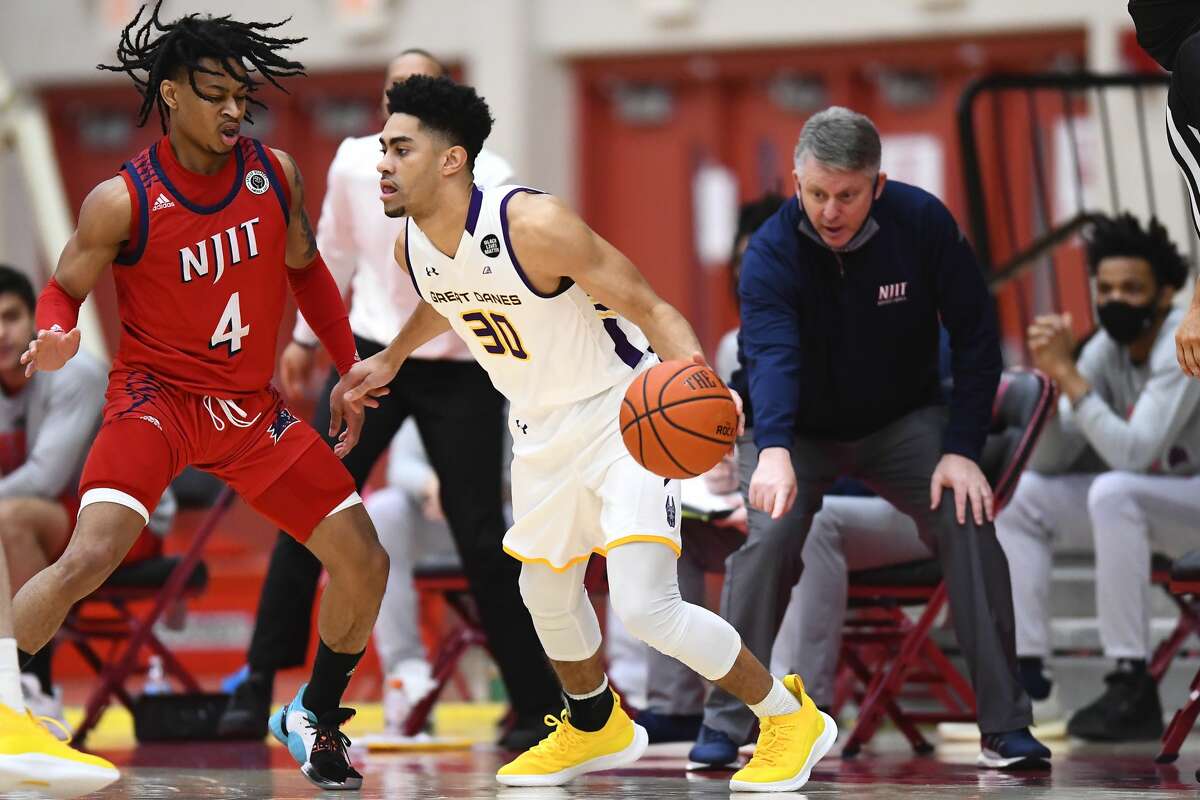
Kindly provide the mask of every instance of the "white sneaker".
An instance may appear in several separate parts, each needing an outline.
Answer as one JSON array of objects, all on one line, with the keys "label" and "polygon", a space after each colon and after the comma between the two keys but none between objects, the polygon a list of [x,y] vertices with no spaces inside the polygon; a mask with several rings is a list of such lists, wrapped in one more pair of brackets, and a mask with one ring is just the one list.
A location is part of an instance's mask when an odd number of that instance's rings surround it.
[{"label": "white sneaker", "polygon": [[384,713],[385,731],[390,734],[402,735],[404,724],[413,708],[424,699],[437,687],[430,665],[422,659],[410,659],[400,663],[390,671],[385,681],[384,702]]},{"label": "white sneaker", "polygon": [[[21,673],[20,680],[25,705],[35,718],[47,718],[52,719],[60,723],[67,734],[66,738],[69,739],[72,732],[65,719],[61,688],[56,686],[52,694],[48,695],[42,690],[40,682],[36,676],[26,673]],[[62,732],[51,730],[58,736]]]}]

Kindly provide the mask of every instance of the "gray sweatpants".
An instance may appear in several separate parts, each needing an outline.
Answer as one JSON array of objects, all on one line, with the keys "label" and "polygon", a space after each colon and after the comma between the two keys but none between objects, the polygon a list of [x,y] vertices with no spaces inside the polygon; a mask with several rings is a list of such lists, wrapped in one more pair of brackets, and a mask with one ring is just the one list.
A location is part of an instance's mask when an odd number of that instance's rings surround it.
[{"label": "gray sweatpants", "polygon": [[[952,493],[947,491],[937,512],[929,509],[929,481],[940,457],[947,410],[936,405],[917,410],[855,443],[796,439],[791,454],[797,478],[797,499],[789,516],[773,522],[766,513],[750,511],[748,541],[727,560],[721,612],[741,635],[746,646],[764,663],[769,663],[772,647],[793,588],[801,576],[803,543],[825,492],[838,475],[851,475],[867,482],[878,494],[913,519],[926,546],[936,552],[946,578],[956,632],[976,694],[979,726],[985,734],[1028,727],[1032,722],[1030,702],[1017,680],[1012,599],[1007,561],[990,522],[978,527],[969,513],[965,525],[957,524]],[[706,705],[705,724],[729,735],[736,742],[747,742],[755,722],[754,714],[741,702],[724,691],[714,690]],[[745,492],[757,462],[757,453],[748,437],[740,444],[741,476]]]},{"label": "gray sweatpants", "polygon": [[1017,652],[1022,656],[1048,656],[1051,652],[1049,623],[1052,551],[1090,551],[1094,545],[1096,558],[1096,600],[1102,644],[1107,658],[1147,658],[1150,650],[1150,563],[1152,549],[1176,557],[1200,544],[1197,522],[1200,517],[1200,476],[1180,477],[1117,472],[1053,475],[1026,471],[1012,499],[996,520],[997,534],[1011,565],[1017,624]]}]

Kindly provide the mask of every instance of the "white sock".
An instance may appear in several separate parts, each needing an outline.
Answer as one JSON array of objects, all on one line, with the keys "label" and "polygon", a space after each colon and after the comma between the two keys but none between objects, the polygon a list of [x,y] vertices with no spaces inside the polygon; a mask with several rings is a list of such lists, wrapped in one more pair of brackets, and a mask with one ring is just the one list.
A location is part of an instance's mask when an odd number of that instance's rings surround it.
[{"label": "white sock", "polygon": [[773,678],[771,688],[766,697],[758,703],[749,705],[750,710],[759,718],[778,716],[794,713],[800,709],[800,704],[796,697],[790,692],[778,678]]},{"label": "white sock", "polygon": [[19,713],[23,713],[25,709],[20,679],[20,673],[16,640],[12,638],[0,639],[0,702]]},{"label": "white sock", "polygon": [[601,685],[593,691],[580,695],[571,694],[564,691],[565,694],[570,698],[576,700],[585,700],[597,697],[609,689],[609,684],[607,675],[605,675]]}]

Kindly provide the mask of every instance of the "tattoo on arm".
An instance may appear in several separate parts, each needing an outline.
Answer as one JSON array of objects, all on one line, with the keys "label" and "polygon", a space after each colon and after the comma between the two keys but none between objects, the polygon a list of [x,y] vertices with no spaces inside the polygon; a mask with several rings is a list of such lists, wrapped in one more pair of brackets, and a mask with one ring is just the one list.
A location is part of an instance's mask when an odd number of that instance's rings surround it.
[{"label": "tattoo on arm", "polygon": [[293,191],[293,203],[299,214],[299,220],[306,245],[304,259],[311,259],[315,257],[318,249],[313,229],[305,208],[305,192],[302,174],[293,157],[289,154],[285,154],[290,162],[292,169],[294,186]]}]

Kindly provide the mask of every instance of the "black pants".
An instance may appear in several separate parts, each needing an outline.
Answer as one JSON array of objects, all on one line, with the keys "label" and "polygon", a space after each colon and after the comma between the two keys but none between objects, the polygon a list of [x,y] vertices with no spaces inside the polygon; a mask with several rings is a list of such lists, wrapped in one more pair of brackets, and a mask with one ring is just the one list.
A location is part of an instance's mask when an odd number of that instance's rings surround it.
[{"label": "black pants", "polygon": [[[930,511],[930,479],[940,458],[947,411],[941,406],[922,408],[853,443],[796,439],[791,452],[797,480],[797,495],[793,510],[778,521],[755,509],[749,511],[749,532],[744,544],[727,559],[721,606],[721,615],[737,629],[748,649],[766,664],[793,589],[803,570],[801,554],[813,517],[820,510],[823,496],[840,474],[859,478],[915,522],[922,540],[937,556],[945,578],[955,631],[976,696],[979,727],[985,733],[1000,733],[1030,726],[1032,719],[1030,702],[1019,682],[1015,649],[1015,625],[1008,562],[990,521],[978,526],[969,512],[964,525],[957,524],[953,492],[945,489],[938,511]],[[720,689],[714,689],[706,705],[705,724],[729,735],[737,744],[747,741],[756,719],[745,704]],[[749,439],[741,443],[739,454],[743,495],[757,463],[757,451]]]},{"label": "black pants", "polygon": [[1194,226],[1200,236],[1200,140],[1196,132],[1200,127],[1200,99],[1197,95],[1200,90],[1200,33],[1195,33],[1183,42],[1178,52],[1168,94],[1167,137],[1169,147],[1182,172],[1190,194]]},{"label": "black pants", "polygon": [[[560,705],[558,682],[546,660],[518,588],[520,564],[502,551],[501,542],[506,529],[502,506],[503,400],[481,367],[472,362],[409,359],[402,366],[378,409],[368,409],[362,437],[344,462],[359,489],[405,419],[413,415],[432,466],[439,478],[442,504],[492,651],[516,713],[537,716]],[[252,669],[273,671],[303,665],[308,651],[312,609],[322,565],[308,549],[280,531],[264,583],[248,659]],[[330,415],[328,397],[338,375],[331,374],[312,423],[321,436],[327,432]],[[365,359],[383,349],[380,344],[357,337],[358,351]]]}]

